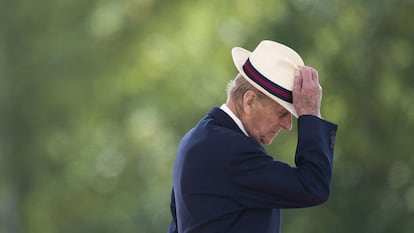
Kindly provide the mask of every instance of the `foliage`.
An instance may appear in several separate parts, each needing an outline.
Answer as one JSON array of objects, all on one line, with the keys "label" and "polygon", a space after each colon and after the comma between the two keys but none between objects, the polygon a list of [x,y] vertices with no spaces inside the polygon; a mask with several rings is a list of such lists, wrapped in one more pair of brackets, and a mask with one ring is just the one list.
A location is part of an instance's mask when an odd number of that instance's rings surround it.
[{"label": "foliage", "polygon": [[[307,64],[317,68],[324,91],[323,117],[339,124],[332,197],[328,203],[315,208],[284,211],[283,232],[411,232],[414,207],[413,159],[411,155],[412,140],[411,133],[414,127],[414,82],[410,75],[413,71],[414,29],[413,0],[342,1],[278,0],[251,1],[243,0],[218,1],[184,0],[165,1],[155,0],[61,0],[13,1],[1,0],[0,8],[0,233],[69,232],[165,232],[170,219],[169,208],[170,180],[176,145],[183,134],[213,106],[225,102],[225,86],[236,74],[230,55],[231,48],[237,45],[252,50],[261,39],[271,39],[285,43],[299,51]],[[282,134],[268,150],[276,158],[292,163],[296,136],[294,132]]]}]

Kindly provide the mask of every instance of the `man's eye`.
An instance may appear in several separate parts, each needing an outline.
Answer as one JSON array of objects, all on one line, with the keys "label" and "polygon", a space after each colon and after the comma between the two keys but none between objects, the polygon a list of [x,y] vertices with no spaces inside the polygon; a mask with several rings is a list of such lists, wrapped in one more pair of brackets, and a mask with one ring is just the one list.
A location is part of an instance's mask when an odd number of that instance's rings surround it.
[{"label": "man's eye", "polygon": [[282,111],[284,112],[279,112],[278,115],[280,117],[284,117],[289,113],[286,111]]}]

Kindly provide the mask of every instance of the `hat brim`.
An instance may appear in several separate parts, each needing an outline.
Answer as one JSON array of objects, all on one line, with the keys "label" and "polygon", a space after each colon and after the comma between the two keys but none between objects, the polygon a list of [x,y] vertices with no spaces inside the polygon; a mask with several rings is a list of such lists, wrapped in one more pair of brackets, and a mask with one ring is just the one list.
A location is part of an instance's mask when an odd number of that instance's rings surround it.
[{"label": "hat brim", "polygon": [[243,48],[239,47],[236,47],[232,49],[232,58],[235,65],[240,74],[252,85],[257,89],[275,101],[287,110],[294,116],[298,119],[298,117],[297,113],[293,104],[285,101],[271,94],[260,86],[250,79],[243,69],[243,65],[245,64],[251,53],[251,52]]}]

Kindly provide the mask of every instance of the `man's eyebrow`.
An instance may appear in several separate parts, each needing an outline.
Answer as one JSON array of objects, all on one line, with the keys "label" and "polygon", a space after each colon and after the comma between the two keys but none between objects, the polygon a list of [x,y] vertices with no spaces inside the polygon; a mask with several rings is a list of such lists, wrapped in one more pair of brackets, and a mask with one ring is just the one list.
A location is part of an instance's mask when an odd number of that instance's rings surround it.
[{"label": "man's eyebrow", "polygon": [[289,111],[282,109],[284,110],[279,110],[279,115],[283,117],[287,115],[288,113],[289,115]]}]

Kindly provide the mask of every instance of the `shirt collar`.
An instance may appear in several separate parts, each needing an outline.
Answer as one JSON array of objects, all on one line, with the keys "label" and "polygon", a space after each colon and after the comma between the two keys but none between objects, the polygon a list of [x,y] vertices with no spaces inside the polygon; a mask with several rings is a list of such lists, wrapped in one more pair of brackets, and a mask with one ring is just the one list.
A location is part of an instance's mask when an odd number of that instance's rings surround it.
[{"label": "shirt collar", "polygon": [[240,129],[246,136],[249,136],[243,125],[241,121],[231,110],[226,104],[224,104],[219,108],[221,109],[230,116]]}]

